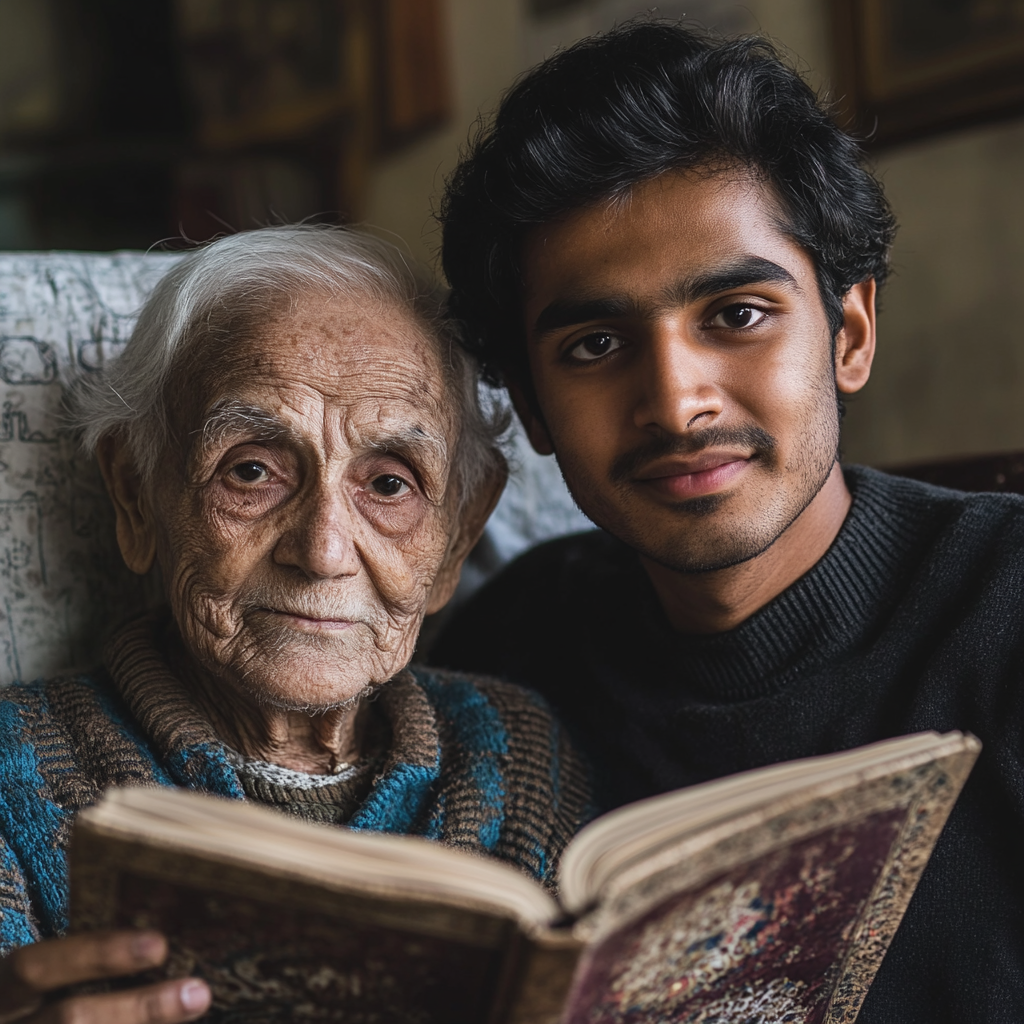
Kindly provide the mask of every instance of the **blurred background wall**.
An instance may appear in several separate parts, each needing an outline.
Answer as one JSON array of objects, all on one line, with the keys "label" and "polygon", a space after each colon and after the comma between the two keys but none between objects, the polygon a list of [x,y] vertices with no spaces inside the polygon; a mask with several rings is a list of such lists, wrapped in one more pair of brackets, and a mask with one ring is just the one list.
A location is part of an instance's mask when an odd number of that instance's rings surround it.
[{"label": "blurred background wall", "polygon": [[[489,113],[518,74],[559,47],[649,8],[642,0],[146,0],[0,0],[0,249],[145,247],[180,235],[201,241],[219,231],[305,217],[364,221],[401,236],[422,259],[434,260],[438,240],[430,212],[478,113]],[[913,141],[897,139],[871,152],[901,225],[894,255],[895,275],[883,296],[878,357],[872,381],[849,406],[843,442],[848,460],[885,464],[1024,447],[1024,137],[1022,116],[976,117],[966,110]],[[782,45],[813,84],[841,98],[847,87],[835,12],[852,0],[662,0],[656,13],[691,20],[729,34],[761,30]],[[908,9],[980,14],[1024,22],[1022,0],[907,0]]]}]

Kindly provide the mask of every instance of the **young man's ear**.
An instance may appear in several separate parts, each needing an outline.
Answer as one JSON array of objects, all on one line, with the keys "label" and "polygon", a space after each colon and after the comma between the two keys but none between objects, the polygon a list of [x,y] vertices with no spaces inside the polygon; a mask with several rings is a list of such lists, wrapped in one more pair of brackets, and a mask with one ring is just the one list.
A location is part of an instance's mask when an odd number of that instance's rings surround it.
[{"label": "young man's ear", "polygon": [[510,374],[505,374],[505,383],[514,408],[525,429],[532,447],[539,455],[552,455],[554,450],[547,428],[537,409],[535,401],[528,395],[526,390],[519,380]]},{"label": "young man's ear", "polygon": [[508,477],[508,466],[503,457],[490,474],[464,503],[443,561],[431,587],[425,614],[433,614],[445,606],[456,590],[464,561],[482,535],[487,522],[503,491]]},{"label": "young man's ear", "polygon": [[123,439],[118,435],[108,435],[99,442],[96,455],[107,490],[115,509],[117,541],[124,560],[130,570],[141,575],[147,573],[154,563],[156,551],[156,529],[144,490],[133,460]]},{"label": "young man's ear", "polygon": [[876,283],[873,278],[851,287],[843,299],[843,325],[836,338],[835,351],[835,368],[837,389],[842,393],[851,394],[860,390],[867,382],[875,352],[876,338]]}]

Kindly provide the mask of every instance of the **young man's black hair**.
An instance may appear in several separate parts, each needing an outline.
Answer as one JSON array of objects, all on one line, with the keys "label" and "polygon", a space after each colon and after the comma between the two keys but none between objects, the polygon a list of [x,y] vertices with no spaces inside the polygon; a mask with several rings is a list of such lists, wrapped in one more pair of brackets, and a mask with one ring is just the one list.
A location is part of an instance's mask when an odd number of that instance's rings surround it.
[{"label": "young man's black hair", "polygon": [[480,135],[449,181],[442,207],[444,272],[452,288],[450,307],[493,382],[516,375],[526,384],[522,335],[520,248],[527,230],[597,201],[626,195],[631,187],[671,169],[709,169],[730,164],[746,167],[771,185],[785,230],[814,257],[821,295],[833,334],[842,326],[841,300],[852,284],[872,277],[881,287],[889,273],[888,254],[896,225],[877,180],[863,167],[860,146],[837,126],[806,83],[784,63],[768,40],[752,37],[722,43],[675,24],[635,22],[605,35],[586,39],[542,64],[508,92],[492,127]]},{"label": "young man's black hair", "polygon": [[808,87],[760,40],[717,42],[670,25],[639,23],[581,43],[541,65],[516,85],[453,177],[443,206],[444,266],[452,287],[451,307],[493,378],[505,381],[535,449],[555,455],[575,501],[601,529],[560,539],[525,553],[456,612],[431,654],[439,664],[506,677],[542,691],[590,756],[605,807],[774,762],[846,749],[900,734],[958,729],[975,733],[985,745],[857,1020],[862,1024],[1024,1022],[1024,499],[1010,495],[967,495],[839,464],[837,394],[853,394],[867,382],[875,348],[875,290],[885,279],[894,223],[878,184],[862,167],[858,147],[833,124]]}]

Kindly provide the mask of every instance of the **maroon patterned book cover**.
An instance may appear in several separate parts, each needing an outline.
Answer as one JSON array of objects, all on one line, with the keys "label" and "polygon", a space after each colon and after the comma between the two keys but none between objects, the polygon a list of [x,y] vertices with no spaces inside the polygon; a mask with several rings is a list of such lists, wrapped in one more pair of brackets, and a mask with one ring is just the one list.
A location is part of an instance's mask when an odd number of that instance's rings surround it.
[{"label": "maroon patterned book cover", "polygon": [[700,1024],[780,1022],[822,1024],[855,927],[874,888],[904,819],[903,809],[892,809],[778,849],[751,865],[744,865],[713,879],[697,890],[677,894],[603,940],[581,963],[565,1024]]},{"label": "maroon patterned book cover", "polygon": [[502,966],[501,951],[476,944],[367,922],[339,920],[337,914],[209,890],[123,873],[119,881],[117,926],[154,928],[172,936],[167,976],[200,976],[210,984],[215,1000],[207,1020],[227,1022],[343,1021],[347,1024],[473,1024],[486,1019]]}]

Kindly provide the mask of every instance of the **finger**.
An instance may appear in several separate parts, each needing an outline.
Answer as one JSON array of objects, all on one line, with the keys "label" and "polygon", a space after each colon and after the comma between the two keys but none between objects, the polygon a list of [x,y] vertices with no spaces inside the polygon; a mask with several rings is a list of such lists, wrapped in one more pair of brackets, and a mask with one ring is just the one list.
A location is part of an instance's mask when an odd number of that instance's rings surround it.
[{"label": "finger", "polygon": [[211,993],[206,984],[198,979],[185,979],[112,994],[96,995],[73,998],[50,1005],[26,1020],[25,1024],[173,1024],[193,1020],[205,1013],[211,1003]]},{"label": "finger", "polygon": [[74,983],[126,975],[159,965],[167,956],[167,943],[159,933],[118,931],[92,933],[37,943],[14,950],[0,965],[0,1005],[6,1010],[32,1001],[41,994]]}]

